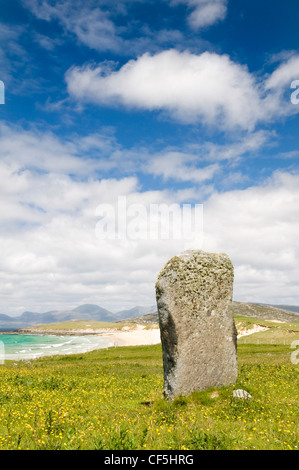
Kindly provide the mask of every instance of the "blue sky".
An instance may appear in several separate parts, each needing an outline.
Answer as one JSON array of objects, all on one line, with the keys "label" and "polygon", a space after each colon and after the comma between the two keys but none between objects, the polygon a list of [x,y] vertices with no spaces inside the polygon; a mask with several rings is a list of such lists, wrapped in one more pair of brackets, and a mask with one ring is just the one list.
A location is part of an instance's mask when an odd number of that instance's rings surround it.
[{"label": "blue sky", "polygon": [[[0,312],[17,315],[25,310],[44,311],[59,308],[70,308],[82,303],[95,303],[112,310],[155,303],[154,283],[159,271],[170,257],[187,248],[226,252],[235,265],[234,300],[298,305],[299,250],[297,238],[299,201],[298,144],[299,106],[294,81],[299,79],[298,25],[299,15],[295,0],[250,0],[64,0],[0,0],[0,78],[5,86],[5,104],[0,105],[1,259],[0,265],[1,291]],[[195,240],[191,245],[184,240],[99,240],[96,235],[97,207],[103,203],[116,207],[119,196],[125,196],[130,204],[139,204],[146,208],[151,204],[204,204],[203,240]]]}]

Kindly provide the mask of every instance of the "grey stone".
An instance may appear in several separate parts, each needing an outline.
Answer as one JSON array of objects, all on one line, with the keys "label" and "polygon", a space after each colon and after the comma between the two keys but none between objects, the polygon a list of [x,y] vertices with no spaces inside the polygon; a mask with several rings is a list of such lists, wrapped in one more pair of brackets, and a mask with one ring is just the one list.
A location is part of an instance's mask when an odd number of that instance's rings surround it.
[{"label": "grey stone", "polygon": [[203,390],[210,387],[219,387],[235,383],[238,374],[237,363],[237,333],[230,307],[232,299],[234,272],[232,263],[226,254],[209,253],[195,250],[188,250],[168,261],[160,273],[156,283],[156,294],[163,355],[164,379],[164,396],[169,399],[182,395],[187,395],[196,390]]}]

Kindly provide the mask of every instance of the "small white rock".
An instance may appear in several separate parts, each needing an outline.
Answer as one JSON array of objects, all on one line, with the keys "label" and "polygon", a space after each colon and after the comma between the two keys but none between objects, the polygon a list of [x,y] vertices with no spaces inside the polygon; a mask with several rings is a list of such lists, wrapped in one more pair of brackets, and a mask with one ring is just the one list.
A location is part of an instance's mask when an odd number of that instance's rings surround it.
[{"label": "small white rock", "polygon": [[249,399],[247,398],[252,398],[252,397],[247,391],[240,389],[238,389],[233,391],[233,397],[240,398]]}]

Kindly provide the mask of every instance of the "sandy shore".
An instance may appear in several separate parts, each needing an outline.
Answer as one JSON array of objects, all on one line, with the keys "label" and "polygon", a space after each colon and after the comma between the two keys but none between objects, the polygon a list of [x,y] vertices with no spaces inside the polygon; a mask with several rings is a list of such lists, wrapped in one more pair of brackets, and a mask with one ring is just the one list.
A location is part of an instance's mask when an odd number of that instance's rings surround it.
[{"label": "sandy shore", "polygon": [[[159,328],[148,330],[143,329],[143,328],[140,324],[138,329],[133,331],[122,331],[114,332],[108,335],[103,333],[103,335],[115,343],[115,346],[126,346],[154,344],[157,344],[161,342],[160,337],[160,330]],[[253,325],[251,328],[242,330],[238,332],[238,338],[249,335],[259,332],[268,330],[270,328],[260,325]]]},{"label": "sandy shore", "polygon": [[252,325],[250,328],[246,329],[247,328],[241,329],[239,329],[237,337],[238,339],[242,337],[250,335],[258,332],[265,331],[269,329],[270,328],[265,326],[259,325]]},{"label": "sandy shore", "polygon": [[109,333],[109,334],[105,333],[101,335],[103,338],[107,338],[110,341],[114,343],[114,346],[126,346],[147,345],[156,344],[160,343],[160,331],[159,327],[154,329],[138,329],[131,331],[118,331]]}]

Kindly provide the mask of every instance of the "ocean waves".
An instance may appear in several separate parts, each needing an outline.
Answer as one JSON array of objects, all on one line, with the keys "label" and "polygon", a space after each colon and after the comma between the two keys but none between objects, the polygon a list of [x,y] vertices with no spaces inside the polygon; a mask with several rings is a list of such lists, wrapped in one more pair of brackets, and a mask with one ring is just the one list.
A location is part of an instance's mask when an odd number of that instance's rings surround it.
[{"label": "ocean waves", "polygon": [[109,348],[107,347],[114,345],[108,339],[98,336],[76,336],[34,335],[8,334],[2,334],[0,337],[2,355],[4,360],[26,360],[38,358],[40,357],[60,354],[65,355],[79,353],[84,353],[96,349]]}]

